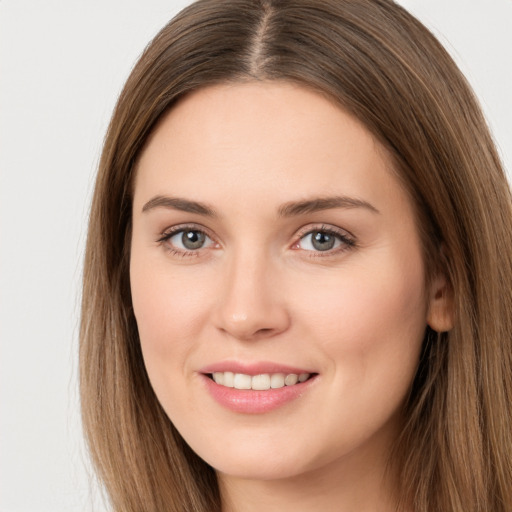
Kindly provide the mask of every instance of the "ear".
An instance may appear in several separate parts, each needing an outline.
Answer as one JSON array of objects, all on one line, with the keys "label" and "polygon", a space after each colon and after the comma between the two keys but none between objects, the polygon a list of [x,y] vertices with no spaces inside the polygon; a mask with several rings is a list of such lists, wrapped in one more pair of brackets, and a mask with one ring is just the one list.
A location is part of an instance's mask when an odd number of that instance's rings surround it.
[{"label": "ear", "polygon": [[451,330],[454,324],[454,308],[453,291],[447,279],[443,274],[436,275],[431,283],[429,293],[429,301],[427,317],[427,323],[435,332],[445,332]]}]

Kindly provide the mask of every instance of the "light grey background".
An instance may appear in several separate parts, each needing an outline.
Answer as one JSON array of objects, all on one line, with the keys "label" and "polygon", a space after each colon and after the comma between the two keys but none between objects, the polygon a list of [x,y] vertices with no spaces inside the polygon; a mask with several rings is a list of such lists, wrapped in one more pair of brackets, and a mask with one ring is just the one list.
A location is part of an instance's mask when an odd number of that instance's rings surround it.
[{"label": "light grey background", "polygon": [[[173,0],[0,0],[0,449],[0,512],[64,512],[106,510],[90,475],[81,437],[77,392],[77,338],[81,266],[89,201],[103,136],[117,96],[135,60],[151,37],[187,2]],[[465,72],[481,100],[508,171],[512,173],[512,0],[404,0],[400,1],[437,34]]]}]

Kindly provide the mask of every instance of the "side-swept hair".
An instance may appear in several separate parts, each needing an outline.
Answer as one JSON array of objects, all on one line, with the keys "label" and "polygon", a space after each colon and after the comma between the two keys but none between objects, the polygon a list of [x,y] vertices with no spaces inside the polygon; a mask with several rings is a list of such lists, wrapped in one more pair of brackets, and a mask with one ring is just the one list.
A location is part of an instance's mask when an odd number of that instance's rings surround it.
[{"label": "side-swept hair", "polygon": [[512,511],[512,205],[510,189],[481,111],[468,84],[442,46],[418,21],[391,0],[201,0],[182,11],[151,42],[132,71],[117,104],[106,137],[91,210],[85,261],[80,339],[80,379],[83,422],[94,465],[117,512],[220,511],[220,499],[215,472],[186,445],[157,401],[144,368],[130,294],[129,273],[133,177],[136,159],[159,119],[185,94],[212,84],[257,80],[282,80],[301,84],[331,98],[356,117],[393,153],[397,173],[414,203],[429,277],[441,269],[449,280],[454,302],[455,326],[449,333],[437,334],[428,329],[418,370],[404,411],[406,420],[392,460],[400,474],[400,503],[414,504],[414,512],[508,512]]}]

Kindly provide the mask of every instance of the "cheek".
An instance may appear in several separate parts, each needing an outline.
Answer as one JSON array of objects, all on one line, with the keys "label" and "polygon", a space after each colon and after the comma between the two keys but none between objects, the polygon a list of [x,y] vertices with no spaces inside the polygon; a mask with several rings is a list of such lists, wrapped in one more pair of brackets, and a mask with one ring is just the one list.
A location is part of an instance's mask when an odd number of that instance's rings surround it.
[{"label": "cheek", "polygon": [[[330,357],[333,367],[341,368],[341,376],[347,385],[358,385],[362,376],[372,380],[385,379],[397,379],[408,383],[415,371],[426,326],[426,307],[423,266],[420,254],[408,260],[379,258],[380,264],[351,266],[340,273],[337,279],[332,279],[319,288],[317,293],[309,295],[308,307],[303,308],[302,316],[309,318],[310,335],[316,338]],[[297,292],[296,296],[306,295]]]},{"label": "cheek", "polygon": [[[326,358],[322,371],[325,381],[325,406],[320,405],[316,415],[332,426],[332,442],[344,450],[357,445],[387,425],[393,425],[414,378],[426,326],[426,306],[422,258],[408,262],[393,263],[382,258],[382,267],[352,266],[339,274],[339,279],[333,279],[317,289],[323,290],[310,295],[309,307],[302,309],[304,324],[308,326],[307,338],[315,341]],[[343,425],[343,433],[339,434],[337,425]]]},{"label": "cheek", "polygon": [[150,259],[133,253],[130,270],[132,298],[144,362],[149,379],[157,397],[169,417],[174,418],[186,417],[192,413],[194,402],[189,394],[188,381],[183,377],[190,374],[190,356],[196,349],[201,335],[202,323],[198,320],[206,313],[204,288],[181,277],[179,272],[171,274],[166,266],[157,261],[152,265]]},{"label": "cheek", "polygon": [[152,381],[159,372],[169,369],[169,365],[182,370],[188,355],[193,350],[199,339],[203,323],[200,319],[206,315],[208,301],[207,286],[197,286],[203,278],[199,275],[195,275],[192,283],[189,277],[190,273],[170,272],[164,261],[151,261],[151,258],[133,251],[130,269],[132,299],[143,355],[148,372]]}]

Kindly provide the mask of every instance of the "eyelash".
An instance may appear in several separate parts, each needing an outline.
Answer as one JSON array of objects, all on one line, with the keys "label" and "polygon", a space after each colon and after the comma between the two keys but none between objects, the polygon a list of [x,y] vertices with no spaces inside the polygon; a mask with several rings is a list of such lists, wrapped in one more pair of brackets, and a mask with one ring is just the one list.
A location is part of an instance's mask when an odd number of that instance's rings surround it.
[{"label": "eyelash", "polygon": [[299,231],[298,236],[298,240],[293,244],[292,248],[296,248],[296,250],[301,250],[297,245],[309,235],[310,236],[316,233],[322,233],[325,235],[333,236],[341,242],[339,247],[323,251],[319,251],[308,250],[308,257],[315,258],[321,257],[325,258],[332,257],[356,247],[356,242],[355,237],[346,231],[332,226],[322,225],[318,227],[309,227],[302,232]]},{"label": "eyelash", "polygon": [[[356,247],[356,241],[354,237],[344,230],[339,229],[332,226],[322,225],[318,227],[309,227],[303,231],[297,234],[297,241],[293,243],[292,249],[297,250],[302,250],[297,246],[309,235],[313,235],[313,233],[322,233],[329,236],[333,236],[341,242],[340,246],[336,248],[323,251],[303,250],[308,253],[308,257],[316,258],[321,257],[331,257]],[[166,250],[174,256],[183,257],[195,257],[199,256],[202,248],[195,250],[186,250],[178,249],[167,243],[173,236],[186,231],[190,231],[200,233],[209,238],[213,243],[217,244],[213,236],[206,230],[202,227],[191,224],[173,226],[163,232],[156,242],[166,247]]]},{"label": "eyelash", "polygon": [[202,248],[195,250],[186,250],[178,249],[167,243],[173,236],[186,231],[190,231],[204,234],[207,237],[214,242],[215,242],[214,238],[203,228],[192,224],[188,224],[184,225],[178,225],[170,228],[163,232],[156,242],[162,245],[165,245],[166,250],[174,256],[183,257],[195,257],[199,256],[200,250]]}]

